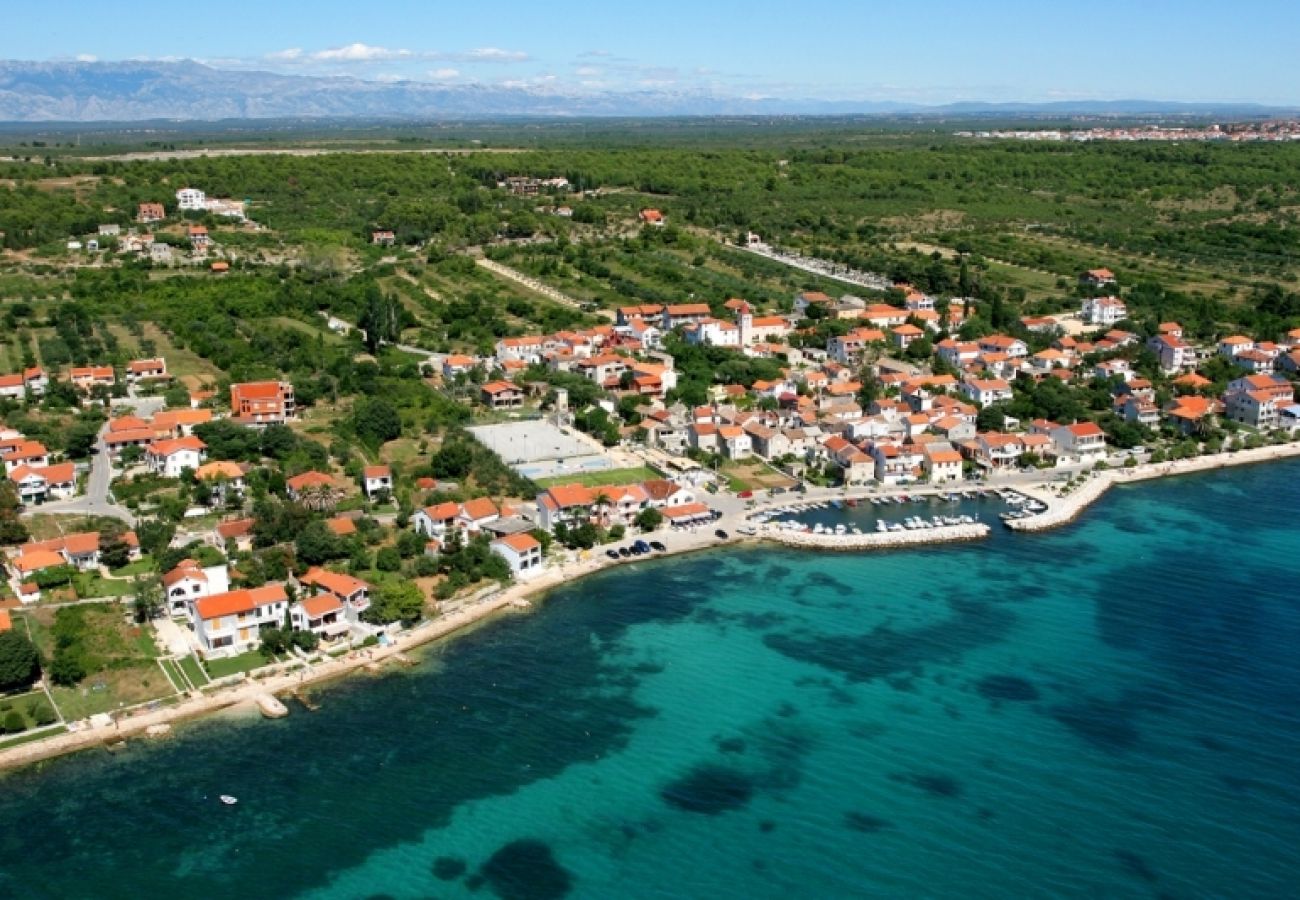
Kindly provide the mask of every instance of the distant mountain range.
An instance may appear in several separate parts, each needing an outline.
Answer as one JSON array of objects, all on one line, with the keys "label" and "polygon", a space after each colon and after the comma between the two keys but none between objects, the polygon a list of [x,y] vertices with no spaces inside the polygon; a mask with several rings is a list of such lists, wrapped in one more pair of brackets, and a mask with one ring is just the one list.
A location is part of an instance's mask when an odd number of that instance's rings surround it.
[{"label": "distant mountain range", "polygon": [[304,118],[387,118],[406,119],[531,117],[793,115],[1044,116],[1128,116],[1143,115],[1263,117],[1295,111],[1254,104],[1179,103],[1134,100],[1037,103],[957,103],[941,106],[875,101],[835,101],[811,99],[750,99],[692,92],[634,91],[577,94],[551,90],[471,84],[440,84],[412,81],[383,82],[344,77],[323,77],[213,68],[196,62],[46,62],[0,61],[0,122],[122,122],[152,120],[214,121],[235,119]]}]

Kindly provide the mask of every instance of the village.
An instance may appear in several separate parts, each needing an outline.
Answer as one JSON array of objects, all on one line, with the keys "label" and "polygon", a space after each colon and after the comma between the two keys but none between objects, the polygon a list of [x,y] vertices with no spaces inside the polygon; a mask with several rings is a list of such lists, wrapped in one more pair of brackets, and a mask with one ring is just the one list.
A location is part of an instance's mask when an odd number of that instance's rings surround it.
[{"label": "village", "polygon": [[[37,409],[53,390],[72,397],[97,423],[91,454],[76,461],[0,423],[6,494],[2,630],[19,629],[52,658],[34,693],[43,714],[14,723],[19,742],[100,728],[297,671],[301,677],[359,664],[434,625],[527,606],[529,593],[580,573],[646,556],[759,538],[815,549],[857,550],[984,537],[990,527],[967,514],[877,522],[875,531],[808,524],[799,510],[990,495],[1015,502],[1001,518],[1019,530],[1069,520],[1056,501],[1100,473],[1287,444],[1300,426],[1293,382],[1300,370],[1300,330],[1192,341],[1180,325],[1131,315],[1115,274],[1101,267],[1079,274],[1077,310],[1013,319],[973,297],[933,296],[911,286],[793,256],[782,263],[864,285],[868,297],[806,289],[768,309],[741,298],[618,306],[601,325],[503,335],[487,353],[401,348],[417,362],[423,388],[463,408],[472,442],[529,491],[500,491],[434,474],[438,455],[394,464],[380,454],[344,465],[309,438],[308,419],[289,380],[175,379],[165,355],[47,371],[39,365],[0,375],[0,412]],[[147,691],[86,670],[95,654],[50,639],[77,610],[116,608],[95,627],[128,636],[148,649],[126,672],[152,672]],[[245,228],[244,205],[187,188],[177,191],[178,208],[227,218]],[[520,197],[566,189],[563,179],[513,179],[499,186]],[[213,246],[203,225],[184,225],[191,261],[206,259]],[[121,252],[151,254],[160,244],[135,230],[112,237]],[[635,217],[643,229],[664,229],[665,213],[647,207]],[[161,204],[140,204],[139,221],[151,225],[168,216]],[[329,316],[328,328],[342,335],[364,333],[364,325]],[[377,227],[368,243],[392,248],[396,233]],[[744,240],[750,250],[781,258],[751,232]]]}]

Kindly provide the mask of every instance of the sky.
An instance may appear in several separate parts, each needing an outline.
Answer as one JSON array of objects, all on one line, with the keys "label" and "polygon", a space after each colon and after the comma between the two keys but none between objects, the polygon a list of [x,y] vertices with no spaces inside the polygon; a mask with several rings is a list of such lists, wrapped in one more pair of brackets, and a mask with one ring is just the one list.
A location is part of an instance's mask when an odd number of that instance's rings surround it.
[{"label": "sky", "polygon": [[97,0],[65,0],[52,8],[40,3],[8,3],[0,36],[0,59],[97,61],[188,58],[220,67],[374,79],[526,86],[563,92],[664,90],[734,96],[944,103],[963,100],[1024,101],[1133,99],[1254,102],[1300,105],[1300,59],[1293,42],[1300,33],[1300,2],[1290,0],[1086,0],[933,0],[927,3],[869,0],[661,0],[633,3],[400,0],[228,0],[198,7],[136,7]]}]

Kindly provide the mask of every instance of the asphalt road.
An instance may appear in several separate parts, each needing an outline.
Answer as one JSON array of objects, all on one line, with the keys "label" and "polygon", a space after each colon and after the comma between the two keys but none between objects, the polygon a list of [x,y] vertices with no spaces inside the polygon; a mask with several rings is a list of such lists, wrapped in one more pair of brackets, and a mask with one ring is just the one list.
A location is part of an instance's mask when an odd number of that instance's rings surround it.
[{"label": "asphalt road", "polygon": [[37,513],[54,514],[106,516],[121,519],[134,528],[137,518],[128,510],[112,502],[110,498],[110,486],[113,475],[111,461],[104,439],[107,429],[106,424],[96,442],[94,454],[91,459],[91,468],[84,495],[68,500],[50,502],[25,510],[24,514],[29,515]]}]

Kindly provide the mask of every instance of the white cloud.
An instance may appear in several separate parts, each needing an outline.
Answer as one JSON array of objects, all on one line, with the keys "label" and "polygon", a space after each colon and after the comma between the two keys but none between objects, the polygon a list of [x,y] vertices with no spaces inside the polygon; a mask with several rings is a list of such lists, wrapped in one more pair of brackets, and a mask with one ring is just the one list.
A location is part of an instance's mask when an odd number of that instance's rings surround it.
[{"label": "white cloud", "polygon": [[323,62],[361,62],[384,61],[414,57],[413,51],[405,49],[393,49],[368,45],[358,41],[344,46],[318,51],[311,54],[311,60]]},{"label": "white cloud", "polygon": [[529,59],[529,55],[522,51],[515,51],[492,47],[472,49],[463,55],[468,59],[491,61],[502,61],[517,62]]},{"label": "white cloud", "polygon": [[84,53],[75,55],[75,61],[83,63],[93,63],[98,61],[98,57],[92,54],[86,54]]},{"label": "white cloud", "polygon": [[335,66],[344,64],[416,61],[421,60],[471,64],[509,64],[527,61],[531,58],[527,52],[493,47],[485,47],[462,51],[416,50],[371,45],[361,42],[354,42],[349,44],[320,50],[310,51],[295,47],[268,53],[261,58],[263,62],[281,65],[310,66]]},{"label": "white cloud", "polygon": [[458,69],[446,67],[432,70],[427,73],[429,77],[440,81],[453,79],[461,75]]},{"label": "white cloud", "polygon": [[601,74],[601,70],[595,67],[589,66],[582,66],[575,69],[575,75],[583,77],[593,77]]}]

